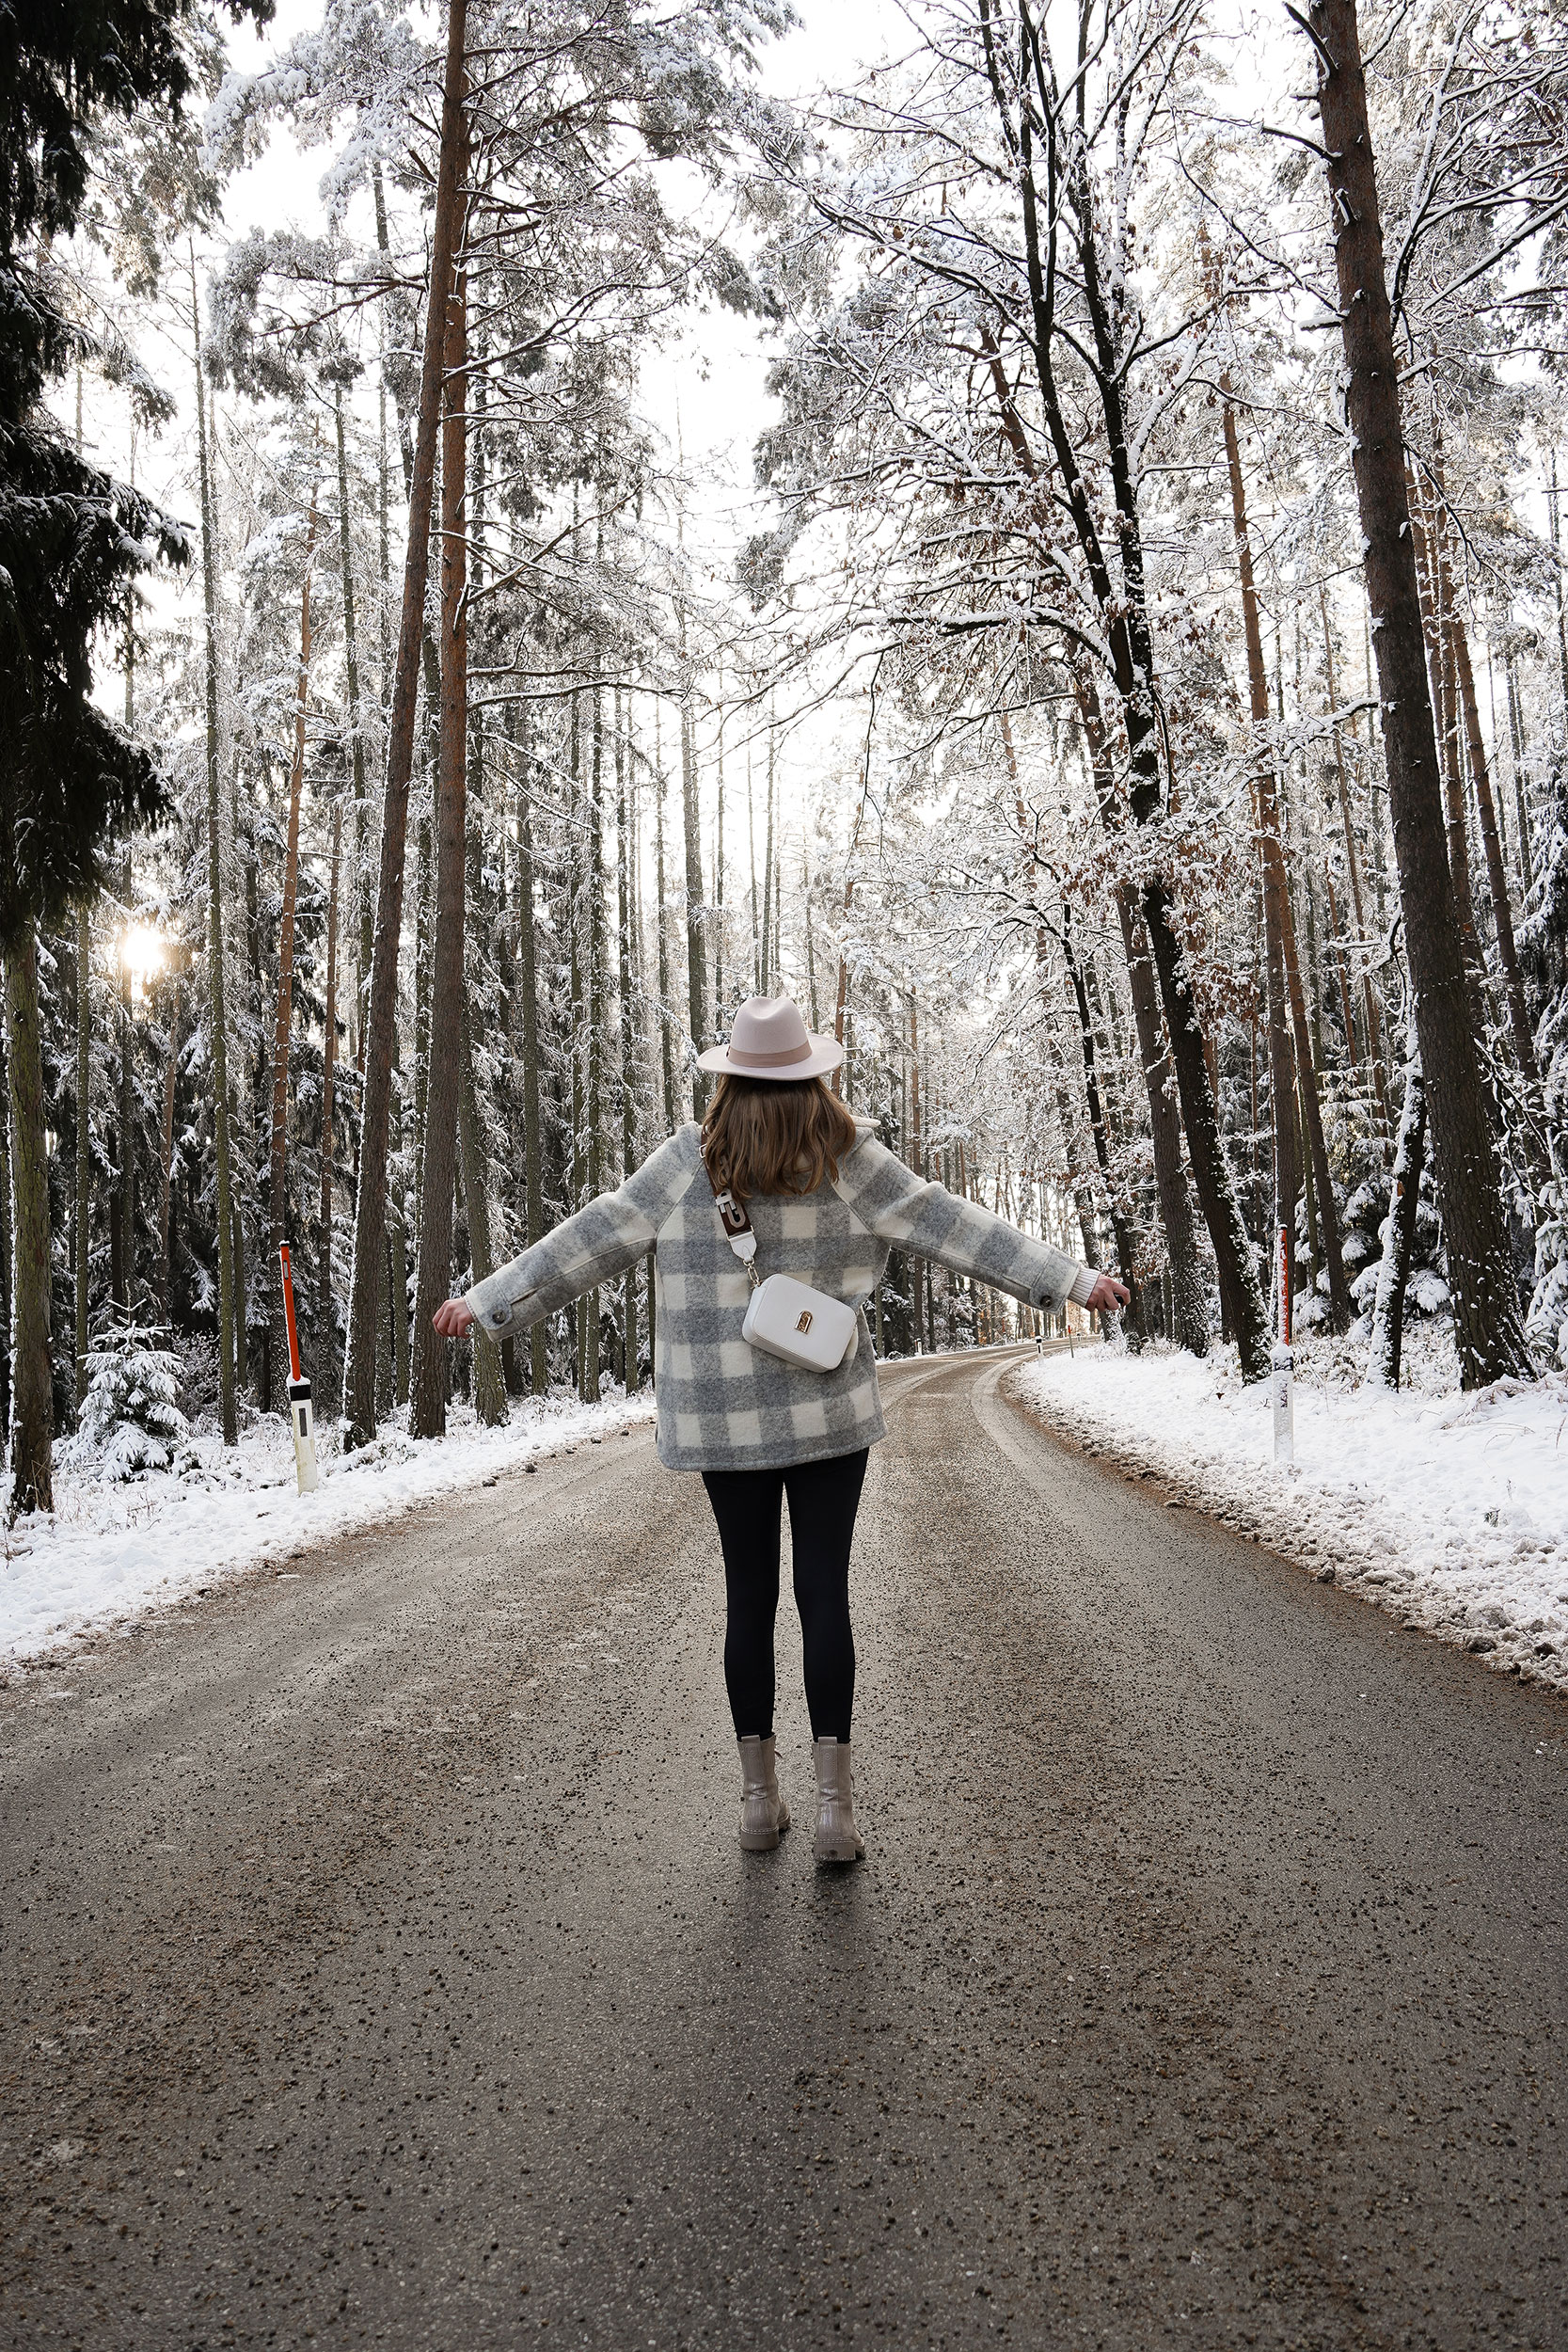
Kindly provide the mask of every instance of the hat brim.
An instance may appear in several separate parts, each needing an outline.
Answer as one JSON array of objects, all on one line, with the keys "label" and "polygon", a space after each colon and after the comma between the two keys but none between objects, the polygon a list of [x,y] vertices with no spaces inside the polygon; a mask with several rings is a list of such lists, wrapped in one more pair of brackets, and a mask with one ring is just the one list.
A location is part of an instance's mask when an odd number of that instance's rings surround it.
[{"label": "hat brim", "polygon": [[721,1045],[697,1056],[697,1066],[705,1072],[777,1083],[804,1082],[836,1070],[844,1060],[844,1049],[832,1038],[812,1035],[813,1053],[803,1060],[763,1067],[752,1065],[742,1066],[731,1059],[728,1045]]}]

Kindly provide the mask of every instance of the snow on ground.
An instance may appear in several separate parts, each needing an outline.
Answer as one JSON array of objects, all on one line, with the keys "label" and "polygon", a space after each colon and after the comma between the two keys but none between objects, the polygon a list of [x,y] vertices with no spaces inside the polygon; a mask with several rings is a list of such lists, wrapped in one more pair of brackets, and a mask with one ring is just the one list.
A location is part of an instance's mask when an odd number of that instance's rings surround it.
[{"label": "snow on ground", "polygon": [[441,1493],[493,1482],[541,1456],[573,1449],[653,1420],[652,1392],[627,1400],[618,1393],[593,1406],[565,1396],[513,1405],[507,1426],[484,1429],[462,1404],[449,1408],[449,1436],[442,1440],[410,1440],[402,1425],[389,1424],[373,1446],[344,1455],[335,1427],[317,1430],[321,1484],[314,1495],[298,1495],[291,1434],[281,1418],[261,1418],[228,1454],[215,1432],[199,1431],[181,1448],[174,1471],[117,1484],[62,1467],[55,1475],[56,1510],[24,1518],[0,1537],[0,1676],[87,1631],[125,1623],[141,1612],[204,1593],[221,1578],[271,1562],[293,1562],[341,1534],[388,1520]]},{"label": "snow on ground", "polygon": [[1296,1346],[1293,1470],[1275,1466],[1269,1390],[1241,1384],[1233,1347],[1202,1361],[1161,1344],[1135,1356],[1119,1347],[1093,1344],[1022,1366],[1012,1386],[1053,1429],[1165,1486],[1174,1499],[1197,1506],[1418,1627],[1485,1656],[1488,1663],[1568,1689],[1568,1373],[1527,1384],[1505,1380],[1466,1396],[1454,1386],[1451,1346],[1412,1330],[1406,1342],[1413,1385],[1393,1395],[1359,1389],[1360,1351],[1330,1339]]}]

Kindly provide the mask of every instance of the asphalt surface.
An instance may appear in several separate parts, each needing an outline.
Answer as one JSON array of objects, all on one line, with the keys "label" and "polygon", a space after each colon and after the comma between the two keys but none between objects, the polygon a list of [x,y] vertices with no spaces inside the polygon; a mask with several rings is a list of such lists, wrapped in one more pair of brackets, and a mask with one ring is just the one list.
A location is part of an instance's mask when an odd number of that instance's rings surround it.
[{"label": "asphalt surface", "polygon": [[738,1852],[716,1547],[700,1482],[661,1473],[645,1435],[615,1438],[222,1592],[0,1696],[0,2344],[141,2352],[259,2345],[750,2347],[983,2345],[1567,2346],[1568,1712],[1052,1440],[1006,1402],[994,1355],[892,1370],[889,1440],[874,1452],[857,1550],[857,1774],[869,1858],[855,1871],[813,1868],[797,1632],[781,1613],[782,1776],[802,1817],[774,1855]]}]

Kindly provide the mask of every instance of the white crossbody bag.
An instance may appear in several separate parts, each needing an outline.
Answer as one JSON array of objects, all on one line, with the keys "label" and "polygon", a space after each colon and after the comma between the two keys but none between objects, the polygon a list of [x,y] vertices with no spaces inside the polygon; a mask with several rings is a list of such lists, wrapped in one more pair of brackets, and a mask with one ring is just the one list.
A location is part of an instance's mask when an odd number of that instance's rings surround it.
[{"label": "white crossbody bag", "polygon": [[745,1267],[752,1288],[742,1327],[742,1338],[755,1349],[802,1369],[828,1374],[852,1359],[857,1343],[856,1311],[847,1304],[783,1274],[759,1279],[755,1262],[756,1237],[746,1209],[728,1188],[715,1188],[715,1200],[729,1245]]}]

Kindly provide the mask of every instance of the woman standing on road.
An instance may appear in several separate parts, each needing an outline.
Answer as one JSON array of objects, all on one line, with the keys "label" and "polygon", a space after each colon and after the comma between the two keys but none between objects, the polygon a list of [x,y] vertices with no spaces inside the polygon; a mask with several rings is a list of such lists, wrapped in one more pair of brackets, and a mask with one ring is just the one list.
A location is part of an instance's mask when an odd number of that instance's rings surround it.
[{"label": "woman standing on road", "polygon": [[[1002,1290],[1034,1308],[1113,1309],[1128,1297],[1120,1284],[911,1172],[822,1083],[843,1057],[833,1040],[812,1035],[792,1001],[753,997],[736,1010],[730,1042],[699,1057],[721,1079],[702,1126],[685,1124],[616,1190],[594,1200],[498,1272],[436,1312],[436,1329],[459,1338],[478,1325],[494,1340],[551,1314],[656,1252],[657,1452],[667,1469],[702,1472],[718,1523],[728,1591],[724,1669],[741,1763],[740,1845],[751,1851],[774,1848],[790,1820],[775,1769],[773,1640],[779,1591],[782,1498],[787,1494],[817,1788],[816,1859],[848,1863],[864,1852],[853,1817],[849,1743],[856,1663],[848,1603],[848,1560],[869,1446],[885,1435],[866,1314],[894,1245]],[[793,1277],[784,1347],[805,1348],[815,1289],[819,1330],[843,1323],[847,1347],[831,1369],[782,1358],[761,1324],[746,1338],[750,1275]]]}]

